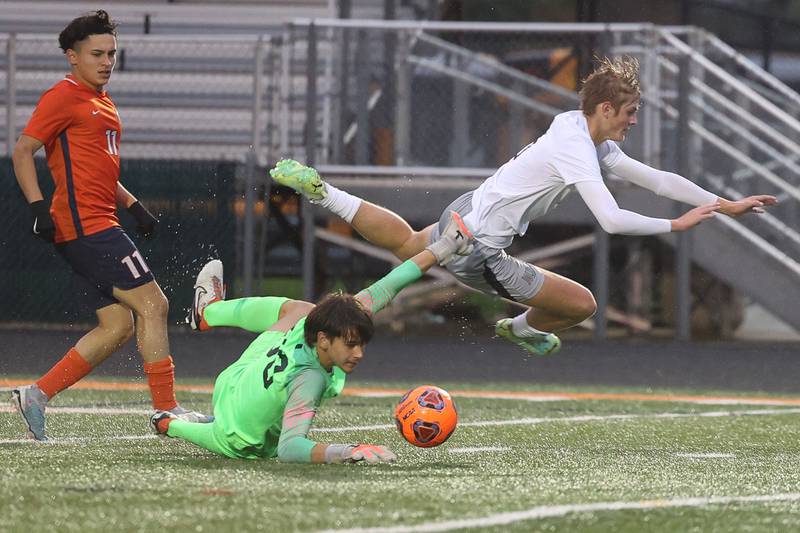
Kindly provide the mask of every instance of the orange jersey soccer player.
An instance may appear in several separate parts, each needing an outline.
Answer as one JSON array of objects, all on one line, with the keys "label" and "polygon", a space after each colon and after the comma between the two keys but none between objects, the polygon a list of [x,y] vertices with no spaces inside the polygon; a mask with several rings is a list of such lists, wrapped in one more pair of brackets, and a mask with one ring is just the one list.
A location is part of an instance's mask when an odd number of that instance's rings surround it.
[{"label": "orange jersey soccer player", "polygon": [[[54,367],[34,384],[12,390],[12,402],[26,423],[30,437],[46,441],[44,412],[47,401],[82,378],[133,336],[135,315],[137,346],[142,356],[155,410],[168,410],[181,418],[195,422],[207,422],[212,418],[183,408],[177,404],[174,392],[174,370],[167,335],[167,301],[140,252],[120,226],[116,212],[118,207],[126,207],[136,220],[138,232],[147,237],[154,233],[158,220],[119,182],[121,125],[115,105],[104,89],[110,78],[116,61],[116,25],[105,11],[100,10],[75,19],[59,34],[59,43],[71,66],[71,73],[43,94],[12,153],[15,175],[33,213],[33,233],[55,246],[86,286],[86,291],[95,304],[98,326],[81,338]],[[33,156],[43,145],[56,188],[49,211],[40,189]]]}]

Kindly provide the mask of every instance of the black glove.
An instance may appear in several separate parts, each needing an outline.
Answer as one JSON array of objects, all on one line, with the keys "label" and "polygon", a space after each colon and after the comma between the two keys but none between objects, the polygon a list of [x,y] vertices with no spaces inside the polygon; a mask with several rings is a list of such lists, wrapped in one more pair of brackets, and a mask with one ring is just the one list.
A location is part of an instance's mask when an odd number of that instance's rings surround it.
[{"label": "black glove", "polygon": [[128,211],[135,219],[137,223],[137,232],[145,238],[151,238],[155,233],[156,227],[158,223],[158,219],[153,215],[138,201],[137,201],[128,207]]},{"label": "black glove", "polygon": [[43,240],[50,243],[54,242],[55,231],[55,227],[49,211],[49,207],[44,200],[38,200],[29,204],[33,217],[32,233]]}]

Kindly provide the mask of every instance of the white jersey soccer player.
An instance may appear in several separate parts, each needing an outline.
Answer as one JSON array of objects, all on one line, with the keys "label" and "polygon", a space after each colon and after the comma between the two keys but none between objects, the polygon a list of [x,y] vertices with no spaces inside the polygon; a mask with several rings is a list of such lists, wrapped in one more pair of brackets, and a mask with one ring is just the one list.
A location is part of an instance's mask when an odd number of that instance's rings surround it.
[{"label": "white jersey soccer player", "polygon": [[636,235],[647,235],[671,232],[671,224],[669,220],[643,216],[633,212],[619,209],[603,180],[601,169],[650,190],[657,194],[695,206],[715,203],[718,197],[679,175],[654,169],[627,156],[614,141],[608,140],[595,147],[590,135],[586,118],[581,111],[570,111],[556,116],[547,132],[535,142],[528,145],[501,167],[476,190],[467,194],[471,195],[471,211],[465,220],[469,227],[474,228],[476,239],[484,245],[500,249],[508,247],[516,235],[524,235],[531,221],[538,219],[553,209],[573,190],[577,190],[604,230],[609,232]]},{"label": "white jersey soccer player", "polygon": [[[719,212],[734,217],[750,212],[763,212],[763,206],[777,203],[775,196],[759,195],[733,201],[721,198],[679,175],[652,168],[627,156],[616,143],[624,140],[630,128],[636,124],[640,96],[637,60],[630,58],[614,60],[606,59],[582,82],[581,109],[557,115],[546,133],[535,142],[525,147],[475,190],[462,195],[445,209],[439,223],[416,232],[397,214],[353,196],[322,181],[315,170],[291,160],[280,161],[270,172],[273,178],[340,216],[370,242],[391,251],[400,259],[411,257],[437,238],[451,211],[459,213],[474,235],[476,243],[470,255],[457,258],[446,267],[460,281],[483,292],[508,298],[531,307],[525,313],[498,321],[495,328],[497,334],[536,354],[548,354],[557,351],[561,342],[553,332],[569,328],[592,316],[596,310],[596,303],[590,291],[577,282],[510,256],[504,251],[516,235],[525,235],[530,223],[555,208],[571,191],[576,190],[603,228],[609,233],[647,235],[687,230]],[[648,217],[619,207],[603,181],[603,170],[663,196],[695,207],[674,220]]]}]

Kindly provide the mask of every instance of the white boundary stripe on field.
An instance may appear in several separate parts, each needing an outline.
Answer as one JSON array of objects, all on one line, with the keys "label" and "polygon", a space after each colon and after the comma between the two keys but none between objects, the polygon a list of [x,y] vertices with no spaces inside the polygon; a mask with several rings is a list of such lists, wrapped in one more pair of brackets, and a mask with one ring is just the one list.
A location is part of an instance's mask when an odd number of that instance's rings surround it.
[{"label": "white boundary stripe on field", "polygon": [[560,517],[574,513],[628,510],[645,510],[684,507],[703,507],[713,505],[764,503],[800,500],[800,493],[784,493],[780,494],[747,496],[726,496],[683,498],[629,502],[622,501],[544,506],[538,506],[522,511],[502,513],[476,518],[424,523],[415,525],[403,525],[387,527],[354,528],[322,531],[317,533],[404,533],[437,532],[512,524],[518,522],[546,518]]},{"label": "white boundary stripe on field", "polygon": [[104,442],[125,441],[148,440],[157,439],[158,435],[152,434],[150,435],[135,435],[121,436],[99,437],[75,437],[51,438],[46,441],[38,441],[31,439],[4,439],[0,440],[0,445],[5,444],[30,444],[48,446],[62,444],[70,444],[93,443]]},{"label": "white boundary stripe on field", "polygon": [[691,453],[681,452],[679,453],[675,453],[675,457],[688,458],[698,459],[713,458],[735,458],[735,455],[732,453],[716,453],[712,452],[702,453]]},{"label": "white boundary stripe on field", "polygon": [[[129,408],[86,407],[85,407],[46,407],[47,414],[86,414],[109,415],[152,415],[153,409]],[[0,405],[0,413],[5,413],[16,412],[14,408],[10,406],[4,406]]]},{"label": "white boundary stripe on field", "polygon": [[[529,418],[487,421],[463,422],[459,423],[459,427],[477,427],[519,425],[535,425],[547,423],[570,422],[613,421],[622,420],[700,418],[704,417],[711,418],[738,416],[755,416],[789,414],[800,414],[800,408],[789,408],[787,409],[767,409],[705,412],[691,413],[663,413],[641,414],[593,415],[586,415],[569,417]],[[320,433],[334,433],[390,429],[395,425],[383,424],[377,425],[354,426],[335,428],[315,428],[311,430]]]},{"label": "white boundary stripe on field", "polygon": [[[577,397],[573,394],[561,394],[557,392],[545,395],[538,393],[525,394],[518,392],[512,392],[470,391],[459,391],[454,394],[460,398],[524,401],[531,402],[561,402],[595,400],[603,399],[621,401],[654,401],[708,405],[755,405],[770,406],[797,405],[797,401],[790,403],[783,399],[757,398],[715,397],[699,397],[691,398],[679,396],[671,397],[662,397],[651,399],[644,396],[633,398],[615,397],[611,398],[595,397]],[[366,398],[396,398],[399,394],[395,391],[384,391],[370,390],[362,391],[345,389],[345,395]]]},{"label": "white boundary stripe on field", "polygon": [[[458,425],[462,427],[477,427],[523,425],[535,425],[549,423],[600,422],[651,419],[712,418],[743,416],[758,416],[792,414],[800,414],[800,408],[788,408],[786,409],[763,409],[728,411],[719,411],[692,413],[661,413],[641,414],[587,415],[569,417],[527,418],[487,421],[463,422]],[[149,415],[151,410],[118,408],[62,407],[55,407],[47,409],[49,413],[81,414],[128,415]],[[332,428],[311,428],[312,433],[340,433],[373,430],[381,430],[394,429],[395,425],[387,424],[379,425],[355,426]],[[54,443],[68,443],[99,440],[94,438],[66,438],[50,441]],[[154,436],[122,436],[105,438],[108,440],[133,440],[141,438],[153,438]],[[10,440],[0,440],[0,444],[21,443],[31,442],[26,439]],[[0,412],[10,413],[16,411],[11,407],[0,406]]]},{"label": "white boundary stripe on field", "polygon": [[455,454],[472,453],[495,452],[504,452],[512,450],[510,447],[494,446],[496,447],[488,446],[486,447],[453,447],[447,448],[447,452]]},{"label": "white boundary stripe on field", "polygon": [[[454,393],[460,398],[466,398],[539,402],[564,402],[588,400],[635,401],[650,401],[712,405],[749,405],[772,406],[797,406],[800,398],[775,398],[729,397],[666,395],[652,395],[637,393],[625,394],[556,392],[543,394],[539,392],[507,391],[459,390]],[[342,395],[367,398],[397,398],[405,391],[361,388],[356,386],[344,390]],[[114,382],[88,382],[79,387],[84,390],[123,391],[146,391],[145,386],[134,388],[124,387],[119,390],[102,385],[114,385]],[[183,392],[211,395],[213,391],[211,387],[176,387]],[[0,392],[12,391],[13,387],[2,386]],[[128,383],[121,385],[132,385]]]}]

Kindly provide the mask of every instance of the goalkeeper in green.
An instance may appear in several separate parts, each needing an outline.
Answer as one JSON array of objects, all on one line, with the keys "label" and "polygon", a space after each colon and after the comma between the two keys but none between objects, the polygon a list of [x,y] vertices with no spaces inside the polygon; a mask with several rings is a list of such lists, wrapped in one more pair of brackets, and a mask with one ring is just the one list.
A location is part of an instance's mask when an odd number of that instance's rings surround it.
[{"label": "goalkeeper in green", "polygon": [[203,330],[221,326],[237,327],[260,334],[236,361],[216,378],[212,399],[215,421],[206,424],[187,422],[166,411],[157,411],[151,418],[151,427],[159,435],[183,439],[208,450],[232,458],[256,459],[277,457],[281,461],[302,463],[393,462],[396,455],[384,446],[357,444],[324,444],[309,440],[308,434],[319,406],[324,399],[337,396],[343,388],[346,376],[357,366],[374,331],[372,315],[390,303],[400,290],[418,279],[435,263],[446,264],[457,255],[469,254],[473,245],[472,235],[454,211],[448,226],[440,238],[418,254],[395,268],[387,275],[355,296],[341,293],[328,294],[318,305],[279,297],[255,297],[224,301],[222,264],[218,259],[207,263],[198,275],[190,323],[194,329]]}]

